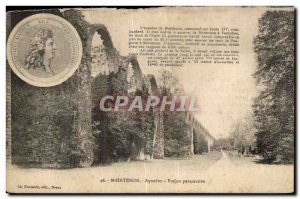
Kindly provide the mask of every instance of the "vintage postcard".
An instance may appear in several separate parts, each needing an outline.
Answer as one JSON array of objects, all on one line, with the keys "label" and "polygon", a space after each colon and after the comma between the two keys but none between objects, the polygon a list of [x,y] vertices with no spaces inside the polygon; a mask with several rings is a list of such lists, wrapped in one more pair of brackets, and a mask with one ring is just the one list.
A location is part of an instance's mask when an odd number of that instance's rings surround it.
[{"label": "vintage postcard", "polygon": [[132,9],[118,8],[72,8],[24,10],[7,11],[6,18],[7,29],[6,98],[6,125],[7,193],[196,193],[200,194],[215,193],[294,193],[295,159],[295,9],[290,7],[154,7]]}]

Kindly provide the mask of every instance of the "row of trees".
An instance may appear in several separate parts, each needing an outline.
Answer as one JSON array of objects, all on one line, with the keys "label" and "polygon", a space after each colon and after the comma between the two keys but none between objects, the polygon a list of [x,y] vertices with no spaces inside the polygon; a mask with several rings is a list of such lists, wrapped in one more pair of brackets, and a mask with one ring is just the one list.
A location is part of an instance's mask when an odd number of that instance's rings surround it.
[{"label": "row of trees", "polygon": [[[164,151],[166,157],[179,156],[183,156],[187,155],[190,151],[189,146],[190,148],[190,140],[186,130],[188,127],[185,121],[185,114],[181,112],[169,112],[165,111],[163,114],[164,128],[165,143],[165,147]],[[174,95],[181,96],[184,92],[183,87],[180,82],[176,76],[174,76],[172,72],[166,70],[162,70],[158,79],[158,83],[161,91],[161,96],[170,96],[170,99]]]},{"label": "row of trees", "polygon": [[[254,74],[259,92],[258,96],[254,99],[252,107],[254,112],[234,124],[230,138],[219,141],[219,145],[223,147],[226,146],[230,149],[236,150],[243,154],[248,152],[257,153],[261,155],[267,163],[289,163],[294,162],[294,140],[295,136],[294,121],[295,68],[294,57],[295,46],[294,45],[295,30],[294,11],[267,11],[259,20],[259,27],[258,34],[254,40],[254,49],[258,64],[257,70]],[[230,147],[229,143],[233,143],[233,147]]]},{"label": "row of trees", "polygon": [[255,154],[257,153],[256,145],[255,128],[254,120],[253,115],[249,114],[237,122],[232,126],[232,131],[229,140],[232,143],[231,148],[237,150],[240,155],[244,155]]},{"label": "row of trees", "polygon": [[254,101],[253,105],[256,133],[255,131],[258,152],[262,155],[267,162],[279,162],[286,163],[294,161],[294,117],[295,71],[294,54],[295,50],[294,45],[295,30],[294,11],[267,11],[259,20],[259,32],[254,41],[254,49],[257,56],[258,68],[254,75],[260,88],[260,92],[258,96]]}]

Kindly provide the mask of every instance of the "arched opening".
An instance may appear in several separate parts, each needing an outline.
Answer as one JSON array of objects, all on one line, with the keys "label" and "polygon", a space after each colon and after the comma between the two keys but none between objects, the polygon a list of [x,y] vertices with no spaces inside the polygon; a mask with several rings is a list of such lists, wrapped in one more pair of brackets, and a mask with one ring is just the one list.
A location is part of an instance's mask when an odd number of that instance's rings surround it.
[{"label": "arched opening", "polygon": [[141,69],[140,68],[137,58],[134,56],[129,55],[126,59],[124,63],[124,68],[127,72],[127,81],[129,86],[128,89],[128,93],[132,93],[143,89],[144,81]]},{"label": "arched opening", "polygon": [[108,63],[108,57],[106,53],[105,48],[104,42],[100,35],[96,32],[95,33],[92,38],[91,47],[91,75],[93,78],[100,74],[107,75],[108,75],[110,71]]},{"label": "arched opening", "polygon": [[137,83],[135,77],[135,72],[131,63],[129,63],[127,67],[127,75],[128,89],[128,93],[134,93],[137,89]]},{"label": "arched opening", "polygon": [[[110,36],[106,28],[102,25],[93,25],[89,30],[87,45],[88,52],[91,58],[90,67],[91,74],[92,78],[91,88],[93,108],[92,109],[92,130],[95,137],[95,141],[98,147],[94,151],[94,157],[93,164],[96,164],[108,162],[113,162],[114,158],[110,142],[111,140],[107,133],[102,133],[104,132],[108,132],[108,127],[106,122],[100,122],[106,119],[105,115],[101,112],[99,108],[99,104],[101,99],[108,94],[110,88],[109,79],[109,75],[111,72],[115,72],[115,68],[118,68],[117,62],[114,61],[115,57],[113,54],[114,50]],[[102,132],[101,134],[97,132]]]},{"label": "arched opening", "polygon": [[198,144],[197,135],[195,129],[193,129],[193,154],[198,154],[199,153],[198,150]]},{"label": "arched opening", "polygon": [[147,83],[146,81],[148,91],[150,95],[158,95],[159,92],[155,77],[154,75],[148,74],[146,77],[147,81]]},{"label": "arched opening", "polygon": [[198,154],[207,153],[208,151],[208,142],[206,137],[201,132],[198,137]]},{"label": "arched opening", "polygon": [[[92,57],[93,53],[94,55],[93,48],[97,47],[100,49],[96,49],[96,51],[100,51],[103,56],[103,60],[105,57],[105,61],[106,67],[107,67],[109,72],[115,72],[117,71],[119,66],[118,61],[118,57],[115,50],[109,33],[105,26],[100,24],[93,24],[89,29],[89,33],[87,43],[88,52]],[[92,74],[94,75],[98,72],[94,73]],[[99,67],[98,70],[100,70]]]}]

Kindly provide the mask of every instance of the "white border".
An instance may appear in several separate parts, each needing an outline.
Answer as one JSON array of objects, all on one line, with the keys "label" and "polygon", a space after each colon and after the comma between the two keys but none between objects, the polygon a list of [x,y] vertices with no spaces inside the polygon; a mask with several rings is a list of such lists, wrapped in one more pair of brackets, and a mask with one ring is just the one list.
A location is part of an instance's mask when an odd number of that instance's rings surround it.
[{"label": "white border", "polygon": [[[0,3],[0,22],[1,32],[6,32],[6,15],[5,17],[6,10],[5,6],[14,5],[26,5],[28,6],[33,5],[66,6],[70,5],[75,6],[84,6],[82,5],[90,6],[101,5],[106,6],[113,5],[111,6],[126,5],[130,6],[135,5],[142,5],[146,6],[151,5],[162,5],[177,6],[181,5],[190,6],[267,6],[296,6],[299,10],[300,1],[298,0],[224,0],[203,0],[199,1],[193,0],[173,0],[169,1],[157,0],[136,0],[132,1],[116,0],[91,0],[87,1],[79,0],[53,0],[49,1],[33,0],[2,0]],[[6,117],[5,112],[6,108],[5,103],[5,95],[6,89],[5,85],[6,77],[5,68],[6,56],[5,51],[6,41],[6,37],[1,36],[0,43],[0,58],[2,65],[0,68],[1,82],[0,86],[1,102],[1,117],[2,125],[0,125],[1,131],[0,137],[2,147],[0,151],[1,155],[0,164],[1,171],[0,174],[0,198],[7,198],[10,196],[5,193],[6,187],[6,183],[5,178],[6,174],[5,165],[6,158],[5,153],[5,133],[6,129],[4,124]],[[47,198],[50,196],[20,196],[16,198]],[[297,149],[297,170],[299,174],[299,152]],[[194,197],[209,198],[217,198],[217,196],[201,196],[203,195]],[[275,197],[271,195],[272,196],[253,196],[253,198],[258,198]],[[299,107],[299,96],[297,96],[297,110]],[[96,196],[103,198],[112,198],[112,196]],[[224,195],[223,198],[232,198],[234,197]],[[88,196],[80,196],[80,198],[92,198]],[[297,118],[297,126],[299,129],[299,118]],[[297,142],[299,145],[299,135],[297,135]],[[165,198],[165,196],[155,196],[158,198]],[[297,27],[299,27],[299,19],[297,19]],[[299,77],[299,69],[297,69],[297,77]],[[135,196],[135,198],[141,198],[145,196]],[[66,198],[63,196],[59,196],[56,198]],[[236,198],[242,198],[245,196],[237,196]],[[299,49],[297,52],[297,57],[299,57]],[[125,196],[113,196],[120,198]],[[297,81],[297,88],[300,86]],[[297,95],[300,91],[297,89]],[[299,191],[299,185],[296,189]],[[299,184],[298,178],[297,180],[298,186]],[[76,196],[68,196],[72,198]]]},{"label": "white border", "polygon": [[65,6],[69,5],[76,6],[97,6],[95,5],[102,6],[142,6],[140,5],[147,6],[156,6],[158,5],[163,6],[167,5],[172,6],[255,6],[265,6],[269,5],[276,6],[288,6],[296,4],[297,0],[274,0],[270,1],[266,0],[214,0],[216,1],[208,0],[183,0],[185,1],[179,0],[169,0],[171,1],[163,0],[126,0],[128,1],[120,0],[91,0],[87,1],[77,0],[63,0],[65,1],[57,0],[46,1],[36,0],[26,0],[28,1],[20,0],[2,0],[4,3],[4,5],[23,5],[32,6],[43,5],[47,6],[53,5],[58,6],[56,5]]}]

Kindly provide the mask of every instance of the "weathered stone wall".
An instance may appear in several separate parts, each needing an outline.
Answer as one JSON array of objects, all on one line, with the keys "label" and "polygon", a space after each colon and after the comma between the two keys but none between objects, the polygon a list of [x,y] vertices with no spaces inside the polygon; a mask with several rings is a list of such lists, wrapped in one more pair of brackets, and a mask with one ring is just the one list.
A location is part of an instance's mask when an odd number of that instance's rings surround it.
[{"label": "weathered stone wall", "polygon": [[[6,62],[6,162],[7,164],[11,164],[11,159],[12,161],[11,154],[12,153],[11,146],[11,136],[12,138],[11,129],[11,72],[12,72],[9,66],[7,60]],[[8,39],[9,34],[11,31],[11,14],[7,14],[6,19],[6,35],[7,35],[6,39]]]},{"label": "weathered stone wall", "polygon": [[81,155],[80,160],[75,162],[80,167],[87,167],[91,165],[93,161],[94,156],[93,151],[94,143],[92,135],[92,108],[91,85],[91,49],[88,43],[89,38],[88,31],[90,26],[84,19],[80,12],[75,10],[66,10],[63,14],[66,19],[76,28],[81,38],[83,50],[83,54],[80,66],[76,72],[73,79],[76,78],[77,88],[76,96],[72,99],[77,111],[74,117],[75,128],[74,133],[72,136],[76,136],[79,141],[78,146],[81,150]]},{"label": "weathered stone wall", "polygon": [[214,139],[209,133],[196,118],[193,117],[190,113],[186,113],[186,122],[190,128],[187,129],[188,133],[189,138],[190,136],[191,144],[190,148],[191,154],[200,154],[210,152],[212,147],[213,147],[214,141]]},{"label": "weathered stone wall", "polygon": [[156,159],[160,159],[164,158],[164,148],[165,144],[164,133],[163,114],[163,113],[158,111],[154,113],[155,125],[155,133],[153,154],[153,158]]}]

